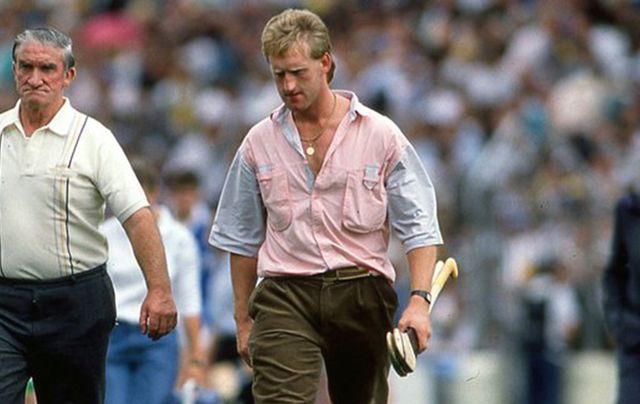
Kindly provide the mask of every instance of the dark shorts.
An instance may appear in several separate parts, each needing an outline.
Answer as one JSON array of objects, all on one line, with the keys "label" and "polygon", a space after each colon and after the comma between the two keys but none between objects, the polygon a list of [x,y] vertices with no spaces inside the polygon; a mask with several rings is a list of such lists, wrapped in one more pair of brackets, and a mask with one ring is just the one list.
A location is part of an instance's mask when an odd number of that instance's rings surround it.
[{"label": "dark shorts", "polygon": [[249,302],[249,311],[254,321],[249,344],[254,373],[253,392],[256,403],[314,403],[323,362],[326,368],[329,393],[334,404],[387,403],[389,362],[387,357],[385,335],[392,327],[393,316],[397,306],[397,296],[390,282],[382,276],[369,276],[363,278],[348,280],[331,280],[313,277],[266,278],[258,285]]},{"label": "dark shorts", "polygon": [[81,404],[102,403],[104,398],[105,364],[108,339],[116,318],[114,291],[104,265],[74,276],[42,281],[28,281],[0,278],[0,382],[0,404],[23,404],[27,380],[32,376],[39,403],[76,403]]}]

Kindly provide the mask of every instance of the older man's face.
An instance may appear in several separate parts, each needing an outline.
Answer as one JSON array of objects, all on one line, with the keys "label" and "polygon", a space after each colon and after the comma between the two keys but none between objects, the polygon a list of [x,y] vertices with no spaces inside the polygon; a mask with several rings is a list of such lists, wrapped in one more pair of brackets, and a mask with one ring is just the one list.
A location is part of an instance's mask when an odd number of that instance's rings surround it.
[{"label": "older man's face", "polygon": [[44,110],[48,108],[55,108],[61,103],[63,96],[63,91],[71,82],[75,75],[75,68],[64,71],[63,50],[31,41],[27,41],[17,48],[13,67],[13,71],[16,84],[16,88],[22,103],[26,108]]}]

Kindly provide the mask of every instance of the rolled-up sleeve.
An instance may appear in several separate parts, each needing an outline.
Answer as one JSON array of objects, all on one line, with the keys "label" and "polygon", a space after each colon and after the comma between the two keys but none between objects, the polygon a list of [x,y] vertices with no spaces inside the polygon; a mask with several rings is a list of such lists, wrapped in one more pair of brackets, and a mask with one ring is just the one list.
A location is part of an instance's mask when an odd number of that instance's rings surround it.
[{"label": "rolled-up sleeve", "polygon": [[218,205],[214,221],[209,238],[209,243],[219,249],[243,256],[256,257],[259,249],[265,238],[265,212],[254,170],[244,161],[241,150],[235,156],[228,172]]},{"label": "rolled-up sleeve", "polygon": [[399,160],[391,170],[386,182],[388,196],[390,225],[402,243],[406,252],[419,247],[443,244],[437,216],[437,207],[434,187],[415,150],[411,145],[407,145],[404,149]]}]

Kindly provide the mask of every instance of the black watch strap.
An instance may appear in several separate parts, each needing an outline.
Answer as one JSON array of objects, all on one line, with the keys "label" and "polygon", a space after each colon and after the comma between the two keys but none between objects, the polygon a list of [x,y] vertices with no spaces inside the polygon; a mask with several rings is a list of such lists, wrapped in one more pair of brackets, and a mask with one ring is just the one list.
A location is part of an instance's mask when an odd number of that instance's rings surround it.
[{"label": "black watch strap", "polygon": [[426,290],[416,289],[412,290],[411,289],[410,295],[412,296],[416,295],[422,297],[429,304],[431,304],[432,298],[432,296],[430,292]]}]

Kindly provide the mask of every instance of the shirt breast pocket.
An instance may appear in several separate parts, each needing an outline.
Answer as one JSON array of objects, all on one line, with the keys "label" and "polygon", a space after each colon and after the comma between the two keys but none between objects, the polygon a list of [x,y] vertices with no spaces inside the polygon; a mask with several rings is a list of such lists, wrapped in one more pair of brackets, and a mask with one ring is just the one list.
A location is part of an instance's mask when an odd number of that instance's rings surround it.
[{"label": "shirt breast pocket", "polygon": [[387,194],[380,174],[378,169],[372,170],[368,167],[362,172],[352,172],[348,174],[343,205],[343,226],[347,229],[357,233],[366,233],[381,229],[386,220],[387,214]]},{"label": "shirt breast pocket", "polygon": [[258,180],[263,202],[267,211],[267,222],[274,231],[282,231],[290,226],[292,219],[292,211],[287,173],[283,171],[271,171],[258,174]]}]

